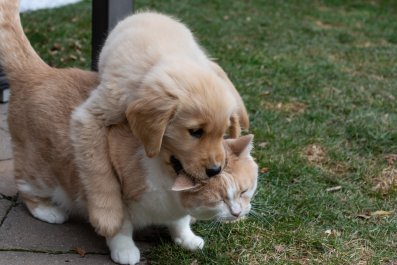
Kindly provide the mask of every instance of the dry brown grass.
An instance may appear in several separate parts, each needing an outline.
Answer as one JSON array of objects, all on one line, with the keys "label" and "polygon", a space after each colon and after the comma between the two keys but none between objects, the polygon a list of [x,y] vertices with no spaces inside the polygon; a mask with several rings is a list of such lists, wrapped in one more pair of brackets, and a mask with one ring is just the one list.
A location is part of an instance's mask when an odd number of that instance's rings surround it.
[{"label": "dry brown grass", "polygon": [[313,164],[317,166],[322,166],[327,159],[327,155],[325,150],[326,149],[321,146],[317,144],[312,144],[308,146],[307,146],[303,154],[310,164]]},{"label": "dry brown grass", "polygon": [[303,103],[299,102],[264,102],[263,104],[262,102],[262,107],[268,110],[272,110],[279,111],[285,113],[286,113],[290,116],[295,116],[304,113],[307,107],[307,105]]},{"label": "dry brown grass", "polygon": [[380,193],[384,195],[388,193],[390,192],[388,191],[395,189],[397,186],[397,167],[396,169],[397,154],[390,154],[386,156],[385,157],[385,158],[387,162],[387,167],[383,169],[379,176],[376,177],[374,181],[374,185],[373,190]]}]

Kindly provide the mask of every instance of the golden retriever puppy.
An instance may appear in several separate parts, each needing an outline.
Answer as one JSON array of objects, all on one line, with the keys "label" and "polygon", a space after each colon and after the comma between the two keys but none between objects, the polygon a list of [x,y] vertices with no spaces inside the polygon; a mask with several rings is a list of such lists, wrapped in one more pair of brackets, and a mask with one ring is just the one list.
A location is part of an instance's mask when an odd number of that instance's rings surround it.
[{"label": "golden retriever puppy", "polygon": [[229,131],[232,137],[236,137],[240,131],[240,127],[248,128],[248,116],[243,103],[237,91],[224,72],[217,64],[210,60],[195,40],[189,29],[183,24],[168,16],[151,12],[145,12],[130,16],[118,24],[108,37],[100,55],[99,64],[99,75],[100,83],[87,100],[73,112],[71,123],[71,132],[79,174],[85,190],[90,220],[99,233],[103,235],[112,235],[120,226],[123,212],[121,208],[120,186],[110,162],[106,137],[109,126],[127,121],[133,134],[140,140],[148,157],[160,157],[164,164],[171,164],[176,172],[181,170],[193,179],[203,180],[219,174],[225,165],[225,151],[222,143],[224,135]]}]

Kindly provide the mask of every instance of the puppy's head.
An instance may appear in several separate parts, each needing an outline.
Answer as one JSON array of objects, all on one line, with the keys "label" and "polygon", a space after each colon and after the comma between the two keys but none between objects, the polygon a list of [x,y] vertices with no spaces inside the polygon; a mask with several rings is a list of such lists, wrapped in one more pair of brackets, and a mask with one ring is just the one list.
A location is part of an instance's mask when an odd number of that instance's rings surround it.
[{"label": "puppy's head", "polygon": [[127,108],[126,115],[132,131],[143,143],[147,156],[152,157],[160,154],[167,164],[177,172],[183,170],[186,175],[196,179],[205,179],[217,175],[225,165],[225,151],[222,143],[224,135],[228,130],[236,114],[237,104],[235,98],[228,88],[226,83],[212,70],[196,66],[196,64],[187,62],[164,62],[157,65],[147,76],[142,85],[138,90],[140,94],[137,100],[133,101]]}]

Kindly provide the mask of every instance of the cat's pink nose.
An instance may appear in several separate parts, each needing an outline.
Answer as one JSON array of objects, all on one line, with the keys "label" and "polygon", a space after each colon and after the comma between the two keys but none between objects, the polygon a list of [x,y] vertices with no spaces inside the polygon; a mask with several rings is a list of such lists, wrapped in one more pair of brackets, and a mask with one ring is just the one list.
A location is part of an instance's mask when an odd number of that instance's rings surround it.
[{"label": "cat's pink nose", "polygon": [[241,214],[241,208],[239,207],[233,207],[230,209],[230,213],[235,217],[239,217]]},{"label": "cat's pink nose", "polygon": [[236,217],[239,217],[241,214],[241,209],[233,209],[231,212],[232,215]]}]

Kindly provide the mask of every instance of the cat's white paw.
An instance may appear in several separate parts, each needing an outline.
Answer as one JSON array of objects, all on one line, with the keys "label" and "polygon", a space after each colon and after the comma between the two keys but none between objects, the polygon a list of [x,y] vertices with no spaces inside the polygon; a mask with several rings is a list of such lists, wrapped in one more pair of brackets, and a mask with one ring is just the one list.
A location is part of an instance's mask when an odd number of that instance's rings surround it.
[{"label": "cat's white paw", "polygon": [[191,217],[190,221],[190,225],[195,224],[197,221],[197,219],[193,217]]},{"label": "cat's white paw", "polygon": [[32,215],[38,219],[49,223],[60,224],[64,223],[68,218],[68,216],[65,212],[55,206],[39,205],[31,211]]},{"label": "cat's white paw", "polygon": [[139,249],[135,246],[131,247],[133,248],[122,247],[124,248],[117,249],[111,252],[111,257],[114,262],[121,264],[135,265],[136,264],[140,261],[140,254]]},{"label": "cat's white paw", "polygon": [[123,238],[124,239],[118,239],[117,242],[113,242],[113,245],[110,245],[111,253],[111,257],[114,262],[121,264],[135,265],[136,264],[140,261],[140,252],[139,250],[131,239],[127,239]]},{"label": "cat's white paw", "polygon": [[178,237],[174,238],[175,243],[186,249],[193,251],[195,250],[202,249],[204,246],[204,242],[203,238],[200,237],[193,234],[194,235],[190,235],[182,237]]}]

